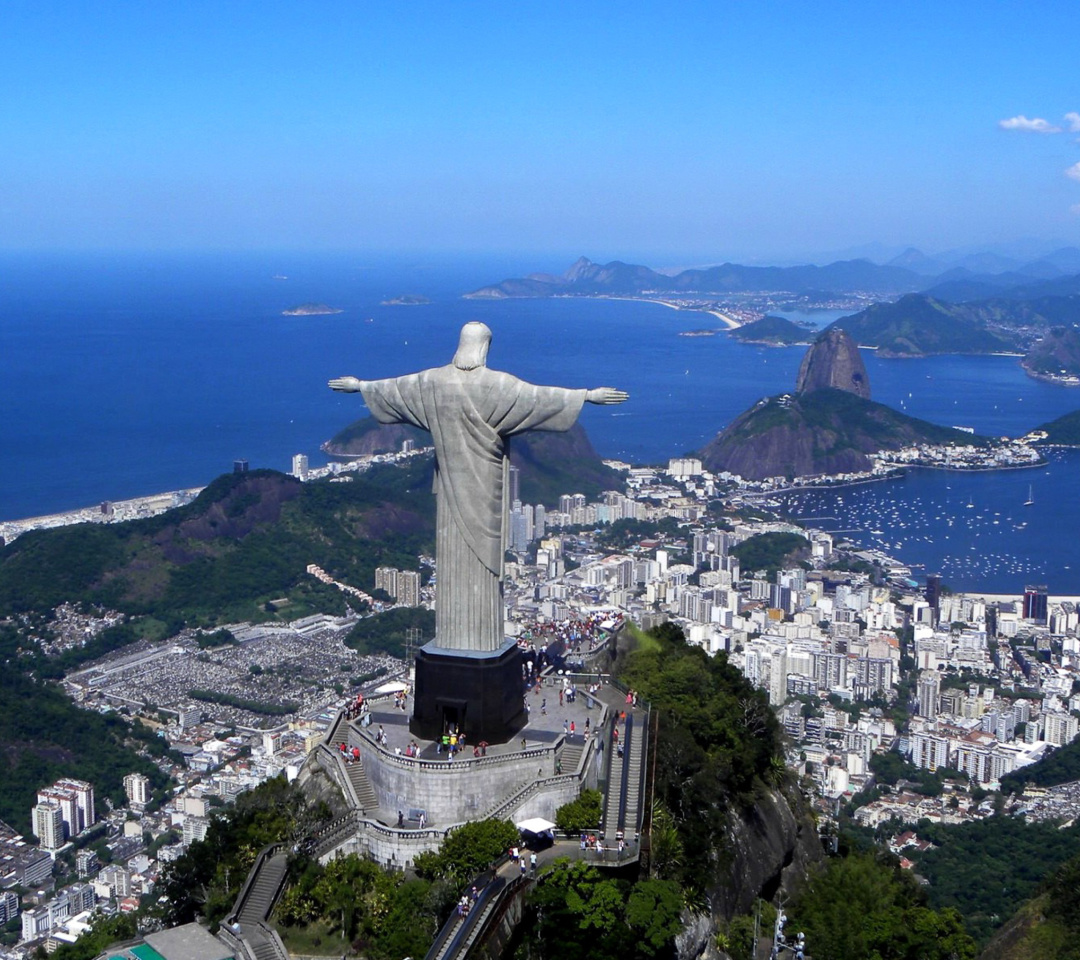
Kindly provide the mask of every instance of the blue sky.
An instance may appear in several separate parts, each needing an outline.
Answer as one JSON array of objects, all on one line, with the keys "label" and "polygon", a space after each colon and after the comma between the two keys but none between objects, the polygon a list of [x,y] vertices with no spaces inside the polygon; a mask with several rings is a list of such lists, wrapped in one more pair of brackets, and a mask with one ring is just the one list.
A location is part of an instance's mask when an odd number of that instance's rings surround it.
[{"label": "blue sky", "polygon": [[1028,238],[1080,245],[1080,166],[1080,121],[1080,75],[1074,50],[1080,11],[1075,3],[578,3],[379,2],[60,2],[7,0],[0,40],[0,249],[272,249],[529,253],[645,260],[656,265],[797,258],[878,243],[935,251]]}]

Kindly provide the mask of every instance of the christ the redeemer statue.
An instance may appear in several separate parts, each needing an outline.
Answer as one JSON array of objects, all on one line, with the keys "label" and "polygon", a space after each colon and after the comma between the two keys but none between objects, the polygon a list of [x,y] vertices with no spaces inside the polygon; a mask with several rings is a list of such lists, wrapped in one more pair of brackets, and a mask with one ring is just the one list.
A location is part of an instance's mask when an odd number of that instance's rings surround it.
[{"label": "christ the redeemer statue", "polygon": [[584,403],[617,404],[627,399],[627,393],[612,388],[570,389],[534,385],[485,366],[492,333],[483,323],[471,322],[462,327],[458,349],[449,365],[391,379],[364,381],[348,376],[328,381],[334,391],[360,392],[374,418],[382,424],[406,423],[431,432],[436,453],[437,539],[436,633],[434,643],[441,651],[488,654],[504,647],[503,563],[506,546],[509,437],[527,430],[566,431],[575,423]]}]

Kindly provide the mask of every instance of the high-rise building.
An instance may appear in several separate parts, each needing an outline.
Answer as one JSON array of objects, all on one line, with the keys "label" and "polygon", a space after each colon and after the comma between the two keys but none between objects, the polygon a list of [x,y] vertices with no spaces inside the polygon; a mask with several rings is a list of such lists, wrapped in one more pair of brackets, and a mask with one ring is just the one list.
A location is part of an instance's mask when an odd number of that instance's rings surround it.
[{"label": "high-rise building", "polygon": [[397,587],[395,599],[400,605],[414,607],[420,605],[420,574],[416,571],[399,571],[397,578]]},{"label": "high-rise building", "polygon": [[395,602],[405,606],[420,606],[420,574],[415,571],[402,571],[392,567],[380,567],[376,569],[375,582],[375,588],[384,590]]},{"label": "high-rise building", "polygon": [[925,591],[925,600],[936,613],[940,612],[942,577],[937,574],[928,574]]},{"label": "high-rise building", "polygon": [[94,788],[89,782],[67,778],[56,781],[54,789],[65,790],[74,793],[76,798],[77,816],[76,826],[72,830],[73,835],[86,830],[96,822]]},{"label": "high-rise building", "polygon": [[140,810],[149,802],[149,780],[145,775],[138,773],[131,773],[124,777],[123,783],[128,800],[132,808]]},{"label": "high-rise building", "polygon": [[236,474],[246,473],[249,469],[249,462],[245,459],[236,459],[233,464],[233,473]]},{"label": "high-rise building", "polygon": [[65,841],[65,825],[60,803],[54,800],[41,800],[32,808],[32,817],[33,831],[38,838],[41,848],[47,850],[56,850],[62,847]]},{"label": "high-rise building", "polygon": [[940,684],[940,675],[937,670],[923,670],[920,674],[918,683],[917,694],[918,707],[917,716],[928,718],[933,718],[937,715],[939,708]]},{"label": "high-rise building", "polygon": [[512,504],[515,501],[520,501],[520,469],[512,463],[509,467],[509,500]]},{"label": "high-rise building", "polygon": [[209,821],[204,818],[192,816],[187,816],[184,821],[182,829],[183,841],[188,846],[193,842],[205,839],[207,830],[209,826]]},{"label": "high-rise building", "polygon": [[3,891],[0,895],[0,924],[5,924],[19,915],[20,909],[20,897],[12,891]]},{"label": "high-rise building", "polygon": [[1023,598],[1023,618],[1043,624],[1047,623],[1048,611],[1048,589],[1046,585],[1029,585],[1025,587]]},{"label": "high-rise building", "polygon": [[[79,816],[76,795],[71,791],[59,789],[55,786],[38,791],[36,799],[39,806],[53,804],[59,809],[62,824],[61,829],[61,836],[65,839],[76,835],[79,831]],[[43,836],[38,832],[39,837]]]},{"label": "high-rise building", "polygon": [[83,849],[76,853],[75,860],[77,875],[81,878],[85,878],[97,872],[100,866],[100,862],[96,852],[89,849]]},{"label": "high-rise building", "polygon": [[773,652],[771,658],[769,692],[769,703],[774,707],[783,705],[787,697],[788,658],[786,650],[781,649]]},{"label": "high-rise building", "polygon": [[309,465],[308,456],[302,454],[295,454],[292,458],[292,464],[291,475],[302,481],[308,479],[309,469]]}]

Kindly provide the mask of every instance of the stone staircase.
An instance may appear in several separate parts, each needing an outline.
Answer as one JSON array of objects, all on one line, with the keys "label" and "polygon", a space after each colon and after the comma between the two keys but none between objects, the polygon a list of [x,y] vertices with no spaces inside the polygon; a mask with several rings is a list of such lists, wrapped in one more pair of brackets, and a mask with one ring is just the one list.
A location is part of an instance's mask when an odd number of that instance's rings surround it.
[{"label": "stone staircase", "polygon": [[257,924],[267,919],[275,904],[284,882],[287,865],[287,855],[283,852],[278,852],[263,861],[240,907],[237,916],[242,928],[252,928]]},{"label": "stone staircase", "polygon": [[280,952],[274,940],[269,937],[263,937],[252,943],[255,960],[280,960]]},{"label": "stone staircase", "polygon": [[361,761],[354,761],[345,764],[346,773],[362,809],[363,815],[370,816],[374,814],[379,805],[377,795],[365,771]]},{"label": "stone staircase", "polygon": [[573,743],[565,742],[559,754],[559,759],[561,766],[561,771],[564,775],[576,772],[582,756],[584,752],[584,742],[578,741]]}]

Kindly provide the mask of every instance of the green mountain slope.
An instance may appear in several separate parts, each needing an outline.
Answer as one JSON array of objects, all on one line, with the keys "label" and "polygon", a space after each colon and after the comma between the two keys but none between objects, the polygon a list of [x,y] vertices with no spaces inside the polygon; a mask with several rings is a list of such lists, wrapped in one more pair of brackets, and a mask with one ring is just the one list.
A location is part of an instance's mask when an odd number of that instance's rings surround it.
[{"label": "green mountain slope", "polygon": [[1062,377],[1080,377],[1080,332],[1073,326],[1066,327],[1054,327],[1047,331],[1044,336],[1034,343],[1022,362],[1026,371],[1037,376]]},{"label": "green mountain slope", "polygon": [[884,356],[915,356],[951,353],[992,353],[1015,349],[1015,340],[987,329],[986,319],[968,305],[947,303],[923,295],[909,294],[895,302],[874,304],[858,314],[838,320],[832,326],[846,330],[860,345],[877,347]]},{"label": "green mountain slope", "polygon": [[752,480],[775,476],[805,476],[863,471],[871,466],[867,454],[881,450],[892,450],[918,443],[971,445],[982,441],[969,434],[907,416],[886,406],[837,389],[826,389],[796,396],[786,395],[764,399],[735,420],[701,451],[702,463],[713,472],[731,472]]},{"label": "green mountain slope", "polygon": [[307,564],[316,563],[348,583],[373,584],[374,568],[383,563],[415,568],[417,553],[432,544],[434,506],[431,494],[431,462],[426,460],[405,471],[380,467],[345,483],[318,482],[306,484],[271,470],[221,476],[190,505],[153,518],[106,526],[86,524],[27,534],[0,551],[0,616],[30,610],[47,610],[66,600],[100,603],[129,614],[150,616],[172,625],[265,617],[261,609],[267,601],[288,596],[295,602],[290,617],[328,607],[342,609],[336,589],[323,587],[305,573]]},{"label": "green mountain slope", "polygon": [[779,316],[769,315],[761,319],[744,325],[728,333],[732,338],[746,342],[784,345],[809,343],[815,335],[812,330]]},{"label": "green mountain slope", "polygon": [[1080,410],[1078,410],[1041,425],[1036,429],[1045,432],[1047,436],[1043,443],[1073,446],[1080,446]]}]

